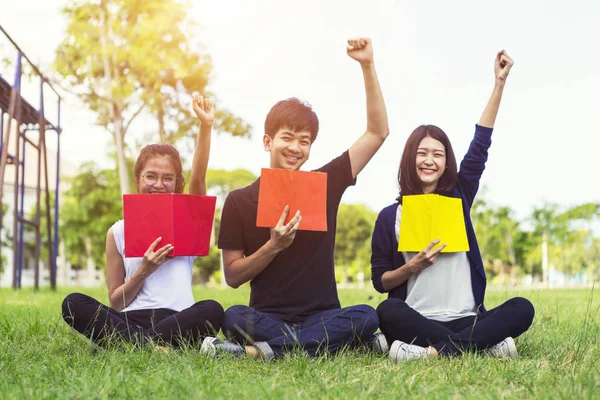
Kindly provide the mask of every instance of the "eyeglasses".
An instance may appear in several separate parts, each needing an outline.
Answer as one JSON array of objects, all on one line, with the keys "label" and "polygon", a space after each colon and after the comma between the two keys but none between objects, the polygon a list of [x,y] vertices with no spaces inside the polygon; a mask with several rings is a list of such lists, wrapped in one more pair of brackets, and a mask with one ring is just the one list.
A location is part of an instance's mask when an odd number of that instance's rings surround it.
[{"label": "eyeglasses", "polygon": [[[152,173],[148,173],[142,176],[142,177],[145,184],[149,186],[153,186],[157,184],[159,178],[156,174]],[[161,178],[161,180],[163,185],[167,187],[172,187],[176,184],[177,178],[176,176],[172,175],[166,175]]]}]

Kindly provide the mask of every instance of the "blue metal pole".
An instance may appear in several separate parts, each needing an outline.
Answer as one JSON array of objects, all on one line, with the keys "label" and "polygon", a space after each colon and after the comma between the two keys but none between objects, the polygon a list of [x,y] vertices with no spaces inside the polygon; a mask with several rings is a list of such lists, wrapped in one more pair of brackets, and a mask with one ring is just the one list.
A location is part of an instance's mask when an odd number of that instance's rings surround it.
[{"label": "blue metal pole", "polygon": [[13,87],[20,94],[21,83],[22,67],[22,58],[23,54],[19,51],[18,53],[16,70],[15,71],[15,79]]},{"label": "blue metal pole", "polygon": [[[37,228],[36,233],[36,266],[35,289],[38,290],[39,280],[42,273],[40,269],[41,254],[41,250],[43,246],[42,232],[41,189],[41,169],[43,153],[42,152],[42,147],[43,145],[45,155],[47,154],[45,134],[44,98],[44,78],[40,74],[40,89],[38,114],[39,118],[38,129],[39,140],[38,157],[37,180],[36,191],[37,192],[36,215]],[[47,161],[44,157],[44,172],[47,179]],[[46,194],[49,195],[48,180],[45,178]],[[50,265],[48,267],[50,271],[53,266]],[[49,207],[47,207],[47,211],[49,214]],[[46,205],[48,205],[48,201],[46,201]]]},{"label": "blue metal pole", "polygon": [[60,144],[61,124],[60,120],[61,100],[59,97],[58,102],[58,119],[56,132],[57,134],[56,176],[55,194],[54,215],[54,261],[53,265],[54,271],[54,276],[57,277],[57,259],[59,238],[58,234],[59,226],[59,194],[60,172]]},{"label": "blue metal pole", "polygon": [[[15,163],[14,200],[14,205],[15,209],[13,214],[15,217],[13,223],[13,244],[14,248],[13,255],[13,264],[15,280],[13,284],[14,288],[20,288],[21,286],[22,265],[19,261],[23,250],[19,251],[22,244],[22,240],[19,241],[19,229],[22,229],[23,223],[18,221],[19,212],[18,211],[19,206],[18,201],[18,192],[19,176],[18,172],[20,167],[20,156],[21,155],[17,154],[15,160],[19,162]],[[15,75],[15,80],[13,85],[13,89],[16,93],[20,97],[21,80],[22,74],[22,54],[19,50],[18,54]],[[20,139],[19,135],[21,127],[18,124],[16,128],[17,136],[17,144]],[[15,109],[15,114],[19,115],[20,111]],[[22,107],[19,103],[16,98],[15,103],[20,105],[17,106]],[[18,145],[15,151],[19,152]],[[16,122],[19,124],[19,117]],[[23,173],[21,177],[25,177]],[[15,117],[11,115],[10,118]]]},{"label": "blue metal pole", "polygon": [[[19,186],[15,185],[15,190],[20,190],[19,215],[22,219],[24,216],[24,200],[25,178],[26,145],[26,141],[22,140],[21,152],[22,154],[20,162],[21,168],[21,177],[20,181]],[[18,261],[18,287],[21,288],[22,278],[23,256],[24,241],[23,243],[24,229],[24,223],[21,222],[19,225],[19,229],[18,236],[19,234],[18,246],[19,250]],[[20,134],[21,127],[18,127],[17,134]]]}]

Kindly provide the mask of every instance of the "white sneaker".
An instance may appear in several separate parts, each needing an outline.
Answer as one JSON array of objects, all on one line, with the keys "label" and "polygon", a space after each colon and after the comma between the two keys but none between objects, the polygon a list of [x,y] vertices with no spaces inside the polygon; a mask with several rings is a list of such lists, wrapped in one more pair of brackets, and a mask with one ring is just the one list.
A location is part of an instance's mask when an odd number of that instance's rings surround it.
[{"label": "white sneaker", "polygon": [[214,337],[206,337],[203,341],[200,349],[201,353],[206,354],[213,357],[220,353],[227,353],[235,355],[245,355],[245,348],[236,343],[230,342],[225,340],[221,340]]},{"label": "white sneaker", "polygon": [[428,356],[428,352],[426,348],[419,346],[406,343],[399,340],[395,340],[392,344],[389,355],[390,360],[396,363],[400,361],[406,361],[414,359],[421,358]]},{"label": "white sneaker", "polygon": [[517,358],[518,354],[516,346],[513,337],[508,337],[503,340],[492,347],[487,349],[485,352],[487,355],[498,358],[507,359]]},{"label": "white sneaker", "polygon": [[382,333],[376,333],[375,335],[374,333],[372,338],[369,342],[370,347],[375,353],[382,354],[387,354],[389,350],[389,346],[384,334]]}]

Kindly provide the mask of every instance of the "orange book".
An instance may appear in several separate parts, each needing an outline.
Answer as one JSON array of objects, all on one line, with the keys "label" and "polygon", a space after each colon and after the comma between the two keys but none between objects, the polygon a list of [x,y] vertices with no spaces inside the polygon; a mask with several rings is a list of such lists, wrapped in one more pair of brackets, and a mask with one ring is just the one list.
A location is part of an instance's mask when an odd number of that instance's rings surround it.
[{"label": "orange book", "polygon": [[276,227],[286,205],[291,206],[285,224],[287,224],[294,216],[299,209],[302,217],[299,230],[318,231],[327,231],[327,174],[322,172],[311,172],[281,169],[268,169],[264,168],[261,172],[257,217],[257,227]]}]

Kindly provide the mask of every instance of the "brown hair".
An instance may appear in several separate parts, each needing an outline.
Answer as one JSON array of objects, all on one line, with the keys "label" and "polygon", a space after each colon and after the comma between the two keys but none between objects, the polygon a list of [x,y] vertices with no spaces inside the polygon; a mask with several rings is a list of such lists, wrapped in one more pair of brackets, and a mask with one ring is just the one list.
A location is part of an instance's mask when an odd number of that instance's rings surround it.
[{"label": "brown hair", "polygon": [[316,114],[312,109],[310,104],[302,101],[297,98],[288,98],[277,103],[272,107],[267,116],[265,122],[265,134],[273,138],[279,129],[286,128],[293,130],[294,132],[303,131],[310,131],[312,144],[316,139],[319,127],[319,122]]},{"label": "brown hair", "polygon": [[418,176],[416,169],[416,154],[420,143],[426,137],[430,137],[442,143],[445,149],[446,155],[446,167],[444,172],[438,182],[435,192],[437,194],[449,195],[456,184],[457,178],[457,165],[455,156],[450,142],[446,134],[439,127],[432,125],[421,125],[414,130],[407,140],[403,153],[398,172],[398,180],[400,191],[397,200],[401,202],[404,195],[422,194],[422,182]]},{"label": "brown hair", "polygon": [[175,193],[183,193],[185,185],[185,178],[183,174],[182,165],[179,153],[174,146],[167,144],[151,144],[143,147],[135,163],[134,174],[136,181],[136,188],[137,186],[143,169],[148,160],[156,156],[168,156],[176,172],[176,177]]}]

